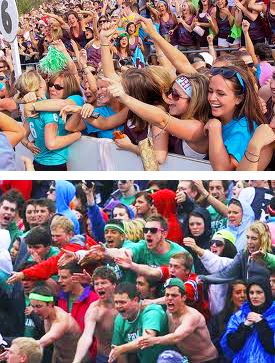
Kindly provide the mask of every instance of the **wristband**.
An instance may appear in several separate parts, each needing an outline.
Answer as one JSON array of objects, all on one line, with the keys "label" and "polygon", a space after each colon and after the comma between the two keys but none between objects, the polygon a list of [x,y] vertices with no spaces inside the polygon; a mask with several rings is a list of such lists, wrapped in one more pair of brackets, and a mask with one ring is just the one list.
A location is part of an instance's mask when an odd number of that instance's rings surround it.
[{"label": "wristband", "polygon": [[35,103],[32,104],[33,108],[33,111],[36,111],[35,107]]}]

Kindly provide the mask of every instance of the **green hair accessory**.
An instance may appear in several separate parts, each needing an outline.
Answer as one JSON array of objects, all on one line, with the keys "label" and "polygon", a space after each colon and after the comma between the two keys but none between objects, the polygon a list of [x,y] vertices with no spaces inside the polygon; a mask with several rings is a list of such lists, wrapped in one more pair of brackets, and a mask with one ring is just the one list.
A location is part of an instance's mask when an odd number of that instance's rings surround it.
[{"label": "green hair accessory", "polygon": [[125,33],[121,33],[118,37],[118,39],[121,39],[123,37],[127,37],[129,40],[130,36],[128,33],[124,32]]},{"label": "green hair accessory", "polygon": [[48,50],[48,54],[43,58],[40,60],[39,65],[40,70],[45,74],[52,75],[64,70],[67,67],[68,61],[66,57],[62,52],[58,50],[53,46],[49,46]]},{"label": "green hair accessory", "polygon": [[110,223],[105,225],[104,230],[105,231],[108,229],[113,229],[117,230],[121,233],[124,234],[125,232],[123,228],[115,224],[112,224]]},{"label": "green hair accessory", "polygon": [[45,302],[53,302],[54,300],[53,296],[46,296],[35,293],[30,293],[29,298],[29,300],[35,300]]}]

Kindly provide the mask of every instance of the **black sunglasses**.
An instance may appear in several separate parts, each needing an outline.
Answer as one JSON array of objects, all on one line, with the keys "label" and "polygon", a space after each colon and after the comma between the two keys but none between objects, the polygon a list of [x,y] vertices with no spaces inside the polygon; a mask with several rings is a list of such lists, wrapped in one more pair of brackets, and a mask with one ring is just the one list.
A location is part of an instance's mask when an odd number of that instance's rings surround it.
[{"label": "black sunglasses", "polygon": [[127,182],[127,180],[119,180],[118,183],[122,184],[126,184]]},{"label": "black sunglasses", "polygon": [[167,98],[170,94],[171,95],[173,100],[177,102],[180,98],[185,99],[189,99],[188,97],[184,97],[179,94],[178,93],[172,86],[167,93],[166,91]]},{"label": "black sunglasses", "polygon": [[149,232],[152,232],[150,233],[155,234],[159,231],[164,231],[164,229],[162,228],[150,227],[152,228],[146,227],[143,228],[143,233],[146,234]]},{"label": "black sunglasses", "polygon": [[248,63],[245,65],[250,68],[253,68],[254,67],[254,63],[252,62]]},{"label": "black sunglasses", "polygon": [[99,19],[98,24],[102,24],[107,22],[107,20],[100,20]]},{"label": "black sunglasses", "polygon": [[212,67],[210,70],[211,75],[214,76],[221,74],[224,78],[229,79],[234,78],[232,77],[236,76],[242,88],[243,93],[245,93],[245,85],[243,80],[239,72],[235,70],[226,68],[227,67]]},{"label": "black sunglasses", "polygon": [[64,87],[60,86],[62,85],[51,83],[53,82],[49,82],[48,85],[49,88],[53,87],[57,90],[59,91],[64,89]]},{"label": "black sunglasses", "polygon": [[0,81],[6,80],[6,77],[4,76],[0,76]]},{"label": "black sunglasses", "polygon": [[217,247],[221,247],[225,245],[224,244],[223,242],[219,240],[214,240],[214,239],[210,241],[210,245],[211,245],[215,244]]},{"label": "black sunglasses", "polygon": [[49,189],[49,193],[53,193],[56,189],[51,187]]}]

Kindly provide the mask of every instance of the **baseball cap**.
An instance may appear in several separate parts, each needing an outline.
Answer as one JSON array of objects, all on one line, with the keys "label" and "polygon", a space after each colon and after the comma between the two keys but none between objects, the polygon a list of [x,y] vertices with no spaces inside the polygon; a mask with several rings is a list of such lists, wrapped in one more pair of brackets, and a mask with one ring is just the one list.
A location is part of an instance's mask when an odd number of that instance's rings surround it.
[{"label": "baseball cap", "polygon": [[235,242],[235,237],[232,233],[225,229],[218,231],[213,235],[212,239],[216,239],[216,237],[221,237],[225,239],[230,241],[233,245]]},{"label": "baseball cap", "polygon": [[160,354],[158,358],[157,363],[186,363],[188,362],[187,358],[183,356],[179,353],[175,351],[171,350],[166,350]]},{"label": "baseball cap", "polygon": [[185,286],[182,280],[178,278],[170,278],[172,279],[168,279],[164,285],[165,288],[170,287],[176,286],[179,287],[180,290],[184,293],[185,293]]}]

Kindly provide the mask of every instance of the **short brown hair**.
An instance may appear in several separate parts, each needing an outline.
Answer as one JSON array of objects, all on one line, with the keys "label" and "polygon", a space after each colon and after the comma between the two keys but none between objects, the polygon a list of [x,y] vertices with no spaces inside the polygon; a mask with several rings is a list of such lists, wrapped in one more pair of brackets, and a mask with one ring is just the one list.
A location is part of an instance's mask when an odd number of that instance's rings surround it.
[{"label": "short brown hair", "polygon": [[49,81],[50,82],[54,83],[56,79],[60,77],[63,79],[64,85],[64,92],[63,99],[65,99],[73,95],[81,95],[79,82],[78,84],[76,77],[73,74],[68,71],[62,71],[57,73],[52,76],[51,77]]}]

